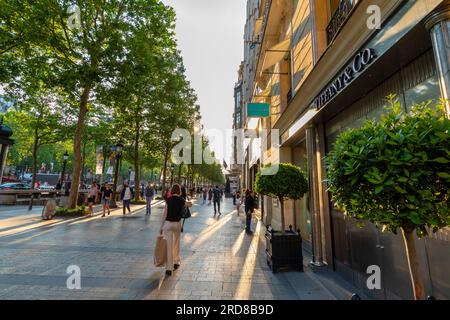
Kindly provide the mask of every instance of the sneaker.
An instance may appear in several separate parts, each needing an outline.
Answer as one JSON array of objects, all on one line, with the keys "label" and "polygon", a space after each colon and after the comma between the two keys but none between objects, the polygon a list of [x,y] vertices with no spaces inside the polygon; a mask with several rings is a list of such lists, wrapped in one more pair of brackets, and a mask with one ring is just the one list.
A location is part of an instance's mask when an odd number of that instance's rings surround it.
[{"label": "sneaker", "polygon": [[172,271],[168,270],[166,270],[165,275],[167,276],[171,276],[172,275]]},{"label": "sneaker", "polygon": [[101,218],[105,217],[105,215],[104,213],[101,217],[103,217]]},{"label": "sneaker", "polygon": [[180,266],[180,264],[174,264],[174,270],[177,270]]}]

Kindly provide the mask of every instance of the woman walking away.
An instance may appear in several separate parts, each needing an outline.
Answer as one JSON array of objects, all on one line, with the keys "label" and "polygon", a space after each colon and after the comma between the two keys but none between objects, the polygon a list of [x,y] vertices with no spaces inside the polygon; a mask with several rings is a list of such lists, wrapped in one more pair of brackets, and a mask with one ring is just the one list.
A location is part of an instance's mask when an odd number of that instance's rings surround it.
[{"label": "woman walking away", "polygon": [[101,188],[103,189],[102,194],[103,212],[102,218],[103,217],[105,217],[105,213],[106,209],[108,211],[108,215],[110,215],[110,206],[112,198],[113,191],[110,188],[108,184],[106,184]]},{"label": "woman walking away", "polygon": [[235,195],[236,199],[235,202],[236,200],[236,205],[237,215],[241,214],[240,213],[241,199],[241,195],[239,190],[237,190]]},{"label": "woman walking away", "polygon": [[251,224],[252,215],[254,210],[254,204],[255,206],[254,199],[254,198],[250,190],[248,188],[245,192],[245,203],[246,223],[246,229],[245,229],[247,234],[251,234],[252,232],[250,228]]},{"label": "woman walking away", "polygon": [[96,183],[97,182],[93,182],[88,192],[88,204],[89,216],[92,216],[93,214],[93,206],[95,203],[98,191],[98,187]]},{"label": "woman walking away", "polygon": [[129,211],[127,212],[131,214],[130,205],[131,200],[134,196],[133,192],[129,186],[128,182],[126,182],[125,181],[124,186],[121,192],[121,198],[123,202],[123,215],[127,214],[126,213],[126,209]]},{"label": "woman walking away", "polygon": [[167,199],[162,218],[162,222],[160,230],[160,234],[164,234],[167,244],[166,276],[171,276],[174,270],[178,269],[180,265],[180,246],[181,224],[182,214],[186,207],[190,207],[191,203],[186,201],[181,196],[181,188],[179,184],[174,184],[171,191],[171,197]]},{"label": "woman walking away", "polygon": [[151,213],[151,204],[155,194],[155,190],[153,186],[150,181],[149,181],[146,188],[145,189],[146,208],[146,215],[150,215]]},{"label": "woman walking away", "polygon": [[206,202],[207,196],[207,189],[205,188],[204,187],[202,191],[203,195],[203,204],[207,203]]},{"label": "woman walking away", "polygon": [[211,204],[213,193],[212,189],[210,186],[208,193],[208,197],[209,203],[208,205],[212,205]]}]

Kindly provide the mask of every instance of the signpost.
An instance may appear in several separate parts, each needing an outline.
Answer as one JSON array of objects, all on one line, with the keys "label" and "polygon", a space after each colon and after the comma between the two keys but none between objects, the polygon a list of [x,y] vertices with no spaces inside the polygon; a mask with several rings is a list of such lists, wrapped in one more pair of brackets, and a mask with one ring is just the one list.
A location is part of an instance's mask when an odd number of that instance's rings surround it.
[{"label": "signpost", "polygon": [[268,103],[248,103],[247,106],[247,117],[255,118],[268,117],[270,116],[270,104]]}]

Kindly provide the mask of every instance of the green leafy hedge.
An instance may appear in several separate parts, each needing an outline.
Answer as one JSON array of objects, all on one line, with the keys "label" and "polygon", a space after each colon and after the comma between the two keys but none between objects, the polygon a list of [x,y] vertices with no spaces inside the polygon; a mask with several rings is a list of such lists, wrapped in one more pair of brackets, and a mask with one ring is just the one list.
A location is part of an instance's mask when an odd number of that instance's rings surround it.
[{"label": "green leafy hedge", "polygon": [[84,206],[78,206],[75,208],[74,209],[60,208],[57,209],[56,212],[55,216],[64,217],[78,217],[87,215],[89,212],[87,208],[83,205]]},{"label": "green leafy hedge", "polygon": [[444,115],[444,103],[433,105],[429,103],[414,106],[409,114],[405,114],[395,96],[389,96],[389,112],[378,122],[368,121],[362,128],[348,130],[339,136],[332,151],[327,158],[327,178],[333,202],[346,214],[357,219],[366,219],[395,233],[399,227],[408,230],[416,230],[418,237],[427,235],[427,226],[435,232],[442,227],[450,225],[449,203],[450,199],[450,121]]},{"label": "green leafy hedge", "polygon": [[142,205],[146,204],[146,201],[142,199],[141,199],[137,201],[135,200],[131,200],[131,202],[129,203],[137,205]]}]

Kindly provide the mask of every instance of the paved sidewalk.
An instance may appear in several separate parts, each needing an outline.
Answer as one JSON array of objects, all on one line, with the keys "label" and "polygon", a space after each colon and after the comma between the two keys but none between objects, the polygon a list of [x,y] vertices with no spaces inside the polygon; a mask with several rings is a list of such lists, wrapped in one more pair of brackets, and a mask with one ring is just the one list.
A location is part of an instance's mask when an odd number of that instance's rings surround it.
[{"label": "paved sidewalk", "polygon": [[[195,204],[191,211],[193,217],[186,221],[182,240],[182,264],[172,277],[164,278],[164,268],[156,268],[153,264],[153,252],[159,228],[163,204],[156,204],[150,217],[145,217],[145,208],[137,210],[131,215],[123,216],[119,214],[104,218],[98,217],[66,220],[56,225],[47,225],[15,233],[0,236],[0,299],[202,299],[336,299],[325,287],[308,272],[300,273],[293,272],[272,274],[265,261],[264,246],[259,233],[263,231],[260,224],[253,222],[254,235],[246,235],[243,229],[245,224],[243,214],[238,217],[229,199],[222,203],[222,216],[213,218],[213,208],[209,205]],[[66,282],[69,276],[65,271],[70,264],[81,268],[81,290],[67,290]],[[4,221],[0,219],[0,231]]]}]

